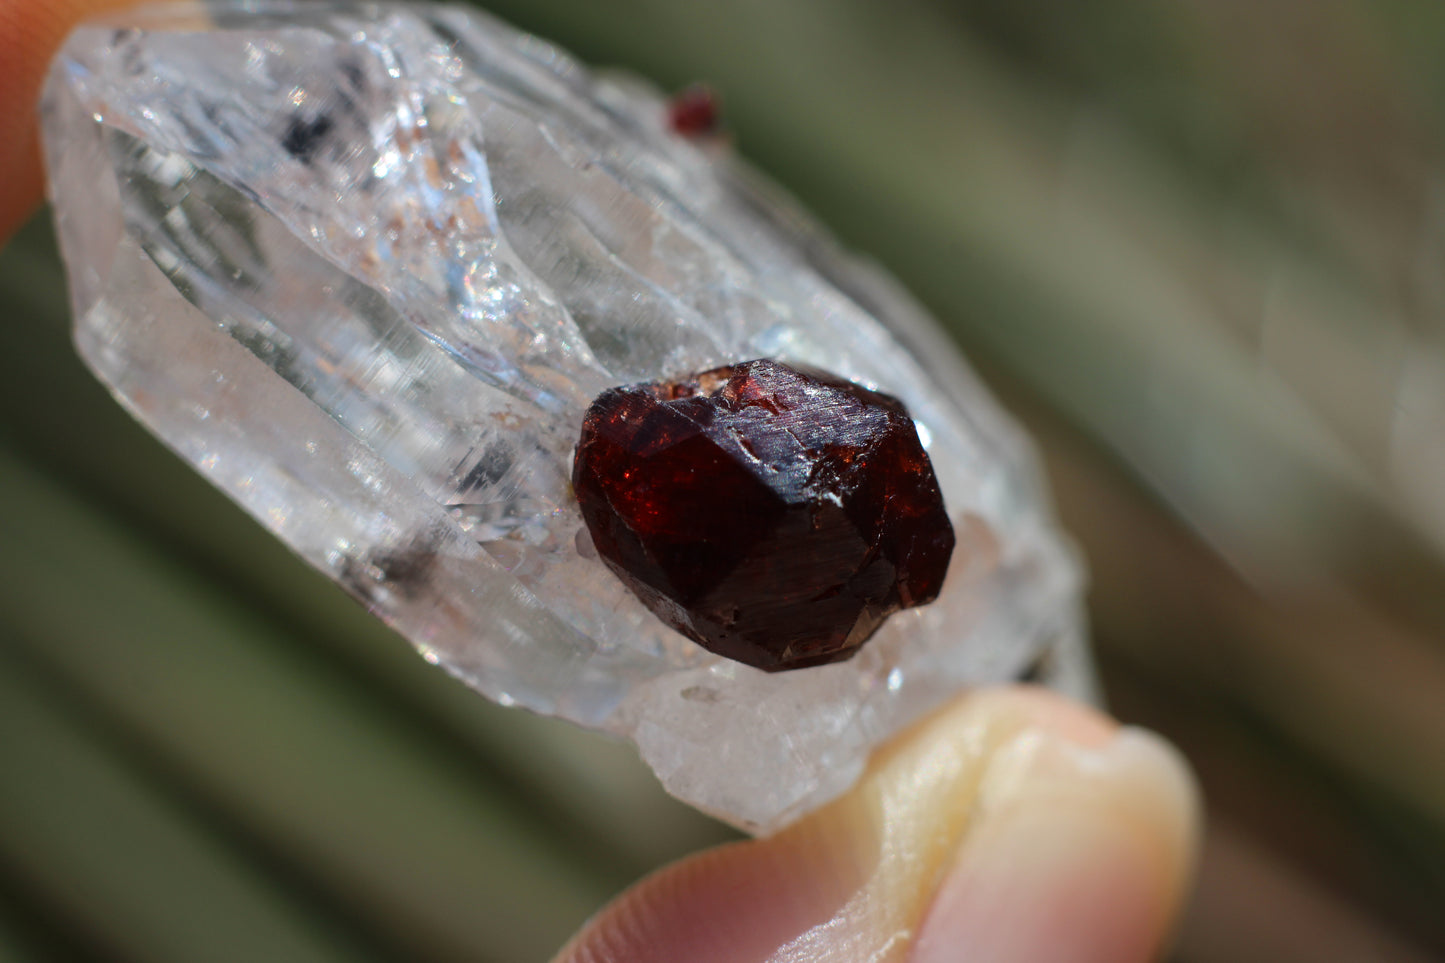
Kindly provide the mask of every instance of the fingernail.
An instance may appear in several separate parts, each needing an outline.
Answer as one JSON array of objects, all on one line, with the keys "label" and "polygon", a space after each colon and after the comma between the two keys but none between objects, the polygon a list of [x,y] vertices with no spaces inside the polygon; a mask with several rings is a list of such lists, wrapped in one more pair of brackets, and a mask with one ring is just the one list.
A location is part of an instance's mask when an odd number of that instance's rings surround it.
[{"label": "fingernail", "polygon": [[1020,731],[992,754],[978,786],[969,823],[923,921],[913,948],[912,963],[1131,963],[1153,959],[1169,933],[1194,854],[1197,801],[1192,779],[1176,752],[1156,736],[1137,729],[1121,728],[1100,745],[1084,745],[1041,728]]}]

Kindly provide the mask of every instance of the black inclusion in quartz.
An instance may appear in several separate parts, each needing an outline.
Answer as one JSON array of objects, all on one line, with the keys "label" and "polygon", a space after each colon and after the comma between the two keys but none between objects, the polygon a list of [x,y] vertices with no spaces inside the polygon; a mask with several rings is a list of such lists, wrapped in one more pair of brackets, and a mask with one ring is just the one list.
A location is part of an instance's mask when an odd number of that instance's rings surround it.
[{"label": "black inclusion in quartz", "polygon": [[955,541],[934,472],[906,408],[898,400],[826,373],[761,359],[674,380],[612,388],[600,395],[586,412],[572,479],[586,525],[602,560],[656,616],[714,653],[772,672],[849,659],[892,612],[934,600],[940,591]]},{"label": "black inclusion in quartz", "polygon": [[334,124],[330,116],[322,114],[310,119],[294,116],[290,121],[281,142],[283,148],[290,155],[304,164],[311,164],[333,130]]}]

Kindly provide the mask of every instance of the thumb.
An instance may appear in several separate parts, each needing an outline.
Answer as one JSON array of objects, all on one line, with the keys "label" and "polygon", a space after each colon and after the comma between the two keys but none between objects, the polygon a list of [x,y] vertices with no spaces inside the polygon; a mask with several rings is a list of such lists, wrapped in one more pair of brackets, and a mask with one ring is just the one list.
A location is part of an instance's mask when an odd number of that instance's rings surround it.
[{"label": "thumb", "polygon": [[50,59],[75,23],[104,11],[132,5],[135,0],[0,0],[0,246],[7,240],[40,203],[43,187],[38,137],[37,110],[39,93]]},{"label": "thumb", "polygon": [[721,847],[662,870],[634,887],[596,917],[561,953],[556,963],[822,963],[944,963],[1142,963],[1158,954],[1180,905],[1196,842],[1197,805],[1192,780],[1176,753],[1152,734],[1124,727],[1042,690],[1019,688],[970,694],[914,727],[876,755],[866,776],[849,794],[775,836]]}]

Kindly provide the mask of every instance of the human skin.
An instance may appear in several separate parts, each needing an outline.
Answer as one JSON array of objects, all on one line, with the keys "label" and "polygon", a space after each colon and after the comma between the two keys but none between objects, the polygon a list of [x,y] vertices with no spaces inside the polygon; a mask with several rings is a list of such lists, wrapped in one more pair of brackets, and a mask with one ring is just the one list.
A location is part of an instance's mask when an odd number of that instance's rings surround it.
[{"label": "human skin", "polygon": [[[847,795],[771,837],[719,847],[660,870],[614,900],[560,952],[558,963],[839,963],[901,961],[916,963],[1139,963],[1156,958],[1169,935],[1190,876],[1198,832],[1198,804],[1192,780],[1179,756],[1160,739],[1042,690],[1020,687],[967,694],[910,729],[874,755],[867,774]],[[39,206],[43,189],[34,109],[45,67],[71,26],[88,16],[129,5],[125,0],[0,0],[0,244]]]},{"label": "human skin", "polygon": [[966,694],[875,753],[865,778],[848,795],[774,836],[722,847],[665,868],[627,892],[595,918],[559,957],[559,963],[646,963],[685,960],[701,963],[850,963],[854,961],[911,961],[915,963],[1136,963],[1157,958],[1177,913],[1195,850],[1197,808],[1193,783],[1176,753],[1155,736],[1129,728],[1044,690],[1017,687]]}]

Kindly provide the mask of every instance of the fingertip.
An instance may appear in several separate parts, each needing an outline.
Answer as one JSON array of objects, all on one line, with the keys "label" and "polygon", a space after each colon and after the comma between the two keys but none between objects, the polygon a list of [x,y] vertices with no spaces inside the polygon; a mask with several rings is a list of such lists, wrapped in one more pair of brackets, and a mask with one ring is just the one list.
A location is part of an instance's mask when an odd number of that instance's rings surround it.
[{"label": "fingertip", "polygon": [[39,93],[51,59],[70,30],[84,19],[106,11],[133,5],[134,0],[52,0],[43,3],[32,0],[0,0],[0,111],[0,244],[7,240],[39,206],[44,191],[37,122]]},{"label": "fingertip", "polygon": [[[1194,821],[1192,784],[1179,758],[1162,742],[1043,690],[1016,688],[970,694],[923,722],[875,754],[865,778],[847,795],[775,836],[725,847],[662,870],[606,908],[563,952],[558,963],[646,963],[683,959],[715,963],[795,963],[823,959],[901,960],[928,944],[935,960],[959,959],[959,941],[992,940],[1005,949],[1011,930],[1048,931],[1068,943],[1070,927],[1100,953],[1155,945],[1170,925],[1190,862]],[[1111,887],[1118,896],[1110,916],[1088,902]],[[1031,902],[1030,892],[1039,887],[1048,900]],[[1039,959],[1111,959],[1097,955]]]},{"label": "fingertip", "polygon": [[853,850],[856,836],[826,820],[772,838],[727,845],[667,867],[639,883],[594,918],[556,958],[556,963],[656,963],[684,960],[697,963],[735,963],[765,960],[795,937],[833,918],[857,887],[864,862]]},{"label": "fingertip", "polygon": [[1192,777],[1178,753],[1152,733],[1126,727],[1117,731],[1105,744],[1088,747],[1026,734],[999,752],[993,761],[976,804],[976,816],[921,928],[911,963],[943,963],[964,958],[976,963],[1141,963],[1155,958],[1172,929],[1193,867],[1198,834],[1198,801]]}]

